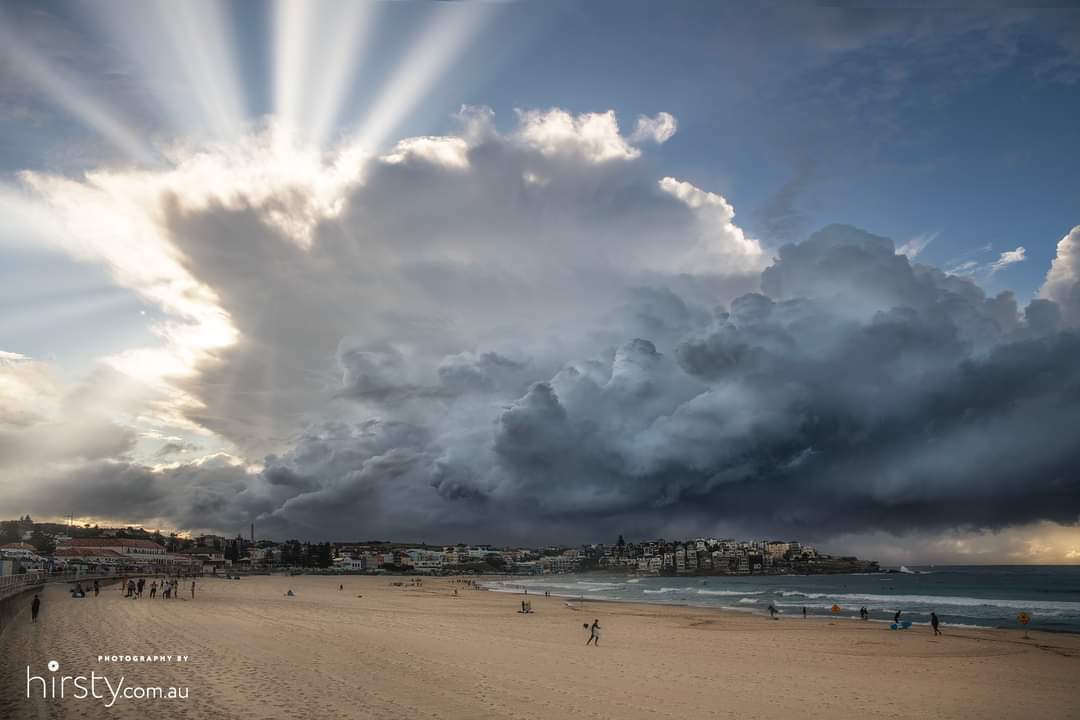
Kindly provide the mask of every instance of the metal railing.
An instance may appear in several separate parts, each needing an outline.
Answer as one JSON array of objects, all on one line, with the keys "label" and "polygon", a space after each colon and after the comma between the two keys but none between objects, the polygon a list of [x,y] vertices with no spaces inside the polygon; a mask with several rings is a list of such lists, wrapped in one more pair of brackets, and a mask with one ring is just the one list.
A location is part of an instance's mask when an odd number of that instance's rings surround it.
[{"label": "metal railing", "polygon": [[45,575],[44,571],[37,570],[19,574],[0,576],[0,599],[16,594],[27,588],[43,584],[45,581]]}]

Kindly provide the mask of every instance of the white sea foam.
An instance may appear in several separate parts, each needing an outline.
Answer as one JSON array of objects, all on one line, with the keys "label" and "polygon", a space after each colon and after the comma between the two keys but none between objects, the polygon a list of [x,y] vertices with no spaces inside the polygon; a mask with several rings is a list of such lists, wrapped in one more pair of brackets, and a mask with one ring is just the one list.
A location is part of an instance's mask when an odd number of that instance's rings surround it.
[{"label": "white sea foam", "polygon": [[1059,601],[1018,600],[995,598],[981,598],[958,596],[865,594],[857,593],[810,593],[795,591],[784,591],[780,593],[784,597],[801,597],[809,599],[827,598],[838,602],[851,601],[883,605],[892,608],[905,605],[928,606],[993,607],[1020,610],[1053,610],[1080,614],[1080,602]]}]

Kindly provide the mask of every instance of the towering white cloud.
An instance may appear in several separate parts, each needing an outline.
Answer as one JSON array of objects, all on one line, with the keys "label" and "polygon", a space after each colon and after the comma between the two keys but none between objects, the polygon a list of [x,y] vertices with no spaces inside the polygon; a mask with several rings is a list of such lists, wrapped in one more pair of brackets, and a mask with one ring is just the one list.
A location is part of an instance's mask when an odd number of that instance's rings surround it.
[{"label": "towering white cloud", "polygon": [[1040,292],[1040,297],[1055,301],[1061,308],[1064,319],[1072,326],[1080,326],[1080,226],[1076,226],[1058,242],[1056,254]]}]

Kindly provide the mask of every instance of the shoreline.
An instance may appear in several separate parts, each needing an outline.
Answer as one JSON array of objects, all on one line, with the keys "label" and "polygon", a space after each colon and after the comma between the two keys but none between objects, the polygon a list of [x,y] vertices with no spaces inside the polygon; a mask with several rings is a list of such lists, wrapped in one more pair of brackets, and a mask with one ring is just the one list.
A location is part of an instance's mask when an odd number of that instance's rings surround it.
[{"label": "shoreline", "polygon": [[[641,602],[641,601],[559,594],[552,592],[548,599],[572,600],[580,603],[611,604],[638,608],[642,610],[661,607],[713,612],[726,616],[744,617],[749,616],[765,619],[770,619],[767,612],[757,608],[716,605],[700,605],[687,602]],[[892,620],[870,618],[864,621],[856,616],[842,615],[833,616],[820,613],[810,613],[804,618],[799,614],[784,613],[774,621],[781,622],[785,619],[800,622],[809,620],[830,622],[845,621],[861,624],[890,625]],[[963,631],[968,630],[1006,634],[1025,633],[1020,629],[998,626],[942,623],[941,627],[946,631],[952,628]],[[1038,628],[1025,631],[1030,635],[1040,634],[1059,635],[1070,637],[1080,637],[1080,631]],[[501,595],[526,595],[520,591],[500,590],[481,586],[480,590]],[[927,621],[912,621],[912,628],[924,629],[931,627]],[[545,598],[543,594],[530,593],[529,597]],[[890,632],[904,633],[909,631],[899,630]]]},{"label": "shoreline", "polygon": [[[560,579],[589,578],[588,574],[569,573],[562,575],[522,577],[536,584],[517,584],[506,576],[494,575],[485,576],[480,580],[487,591],[504,594],[523,594],[527,588],[531,596],[542,596],[545,591],[563,600],[617,603],[718,610],[731,613],[767,616],[768,600],[772,599],[780,618],[801,618],[800,607],[809,608],[808,618],[863,621],[857,613],[856,602],[865,603],[878,617],[870,617],[864,622],[892,624],[891,616],[896,609],[904,610],[903,620],[911,621],[913,627],[929,628],[929,610],[913,608],[908,603],[935,606],[939,616],[959,616],[967,622],[942,620],[941,627],[959,629],[1080,636],[1080,626],[1058,624],[1052,627],[1037,625],[1025,627],[1013,622],[1002,624],[999,618],[986,618],[986,622],[978,622],[978,618],[964,613],[964,608],[977,607],[1009,608],[1031,612],[1038,617],[1043,600],[970,597],[898,594],[894,595],[843,591],[835,592],[778,591],[760,586],[750,589],[713,592],[690,586],[678,588],[645,589],[643,593],[654,595],[657,599],[646,597],[617,598],[602,594],[610,588],[599,588],[589,591],[570,591],[559,585]],[[695,601],[685,596],[695,595],[742,597],[740,604],[725,604],[721,601]],[[829,605],[820,603],[823,599],[840,605],[842,610],[838,615],[828,612]],[[682,593],[683,597],[672,601],[660,599],[670,592]],[[1060,607],[1055,603],[1053,612],[1046,612],[1042,620],[1060,615]],[[612,584],[626,583],[619,574],[608,574]],[[808,602],[787,602],[789,595],[805,597]],[[895,605],[884,608],[873,604],[893,600]],[[608,585],[581,579],[581,584]],[[548,583],[561,589],[545,590]],[[971,600],[961,605],[957,600]]]},{"label": "shoreline", "polygon": [[[1080,667],[1080,638],[1035,632],[1025,641],[1013,631],[953,629],[936,638],[926,629],[893,633],[879,623],[843,622],[828,617],[769,619],[756,613],[700,606],[587,599],[568,611],[565,598],[529,592],[533,613],[516,613],[522,593],[498,592],[444,578],[425,578],[418,586],[387,577],[253,576],[237,581],[199,579],[196,599],[128,599],[117,591],[75,600],[60,587],[47,587],[40,623],[30,625],[27,609],[3,635],[5,654],[0,659],[0,717],[21,719],[95,717],[145,720],[149,713],[205,719],[295,720],[296,716],[384,719],[435,717],[451,720],[557,720],[587,716],[600,720],[683,720],[700,717],[845,720],[887,720],[943,717],[970,720],[987,718],[1080,717],[1074,682]],[[181,704],[122,702],[107,711],[84,703],[24,698],[27,667],[40,676],[52,659],[66,672],[123,674],[133,684],[190,688],[190,699]],[[134,651],[191,656],[182,663],[98,664],[97,656]],[[587,626],[597,618],[603,631],[599,647],[586,647]],[[1020,677],[1025,692],[1015,692]]]}]

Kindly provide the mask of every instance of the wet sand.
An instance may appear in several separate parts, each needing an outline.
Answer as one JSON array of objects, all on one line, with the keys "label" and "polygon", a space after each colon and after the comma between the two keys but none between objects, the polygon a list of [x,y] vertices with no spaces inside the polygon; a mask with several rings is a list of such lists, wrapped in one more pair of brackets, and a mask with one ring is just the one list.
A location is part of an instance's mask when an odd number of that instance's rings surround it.
[{"label": "wet sand", "polygon": [[[392,586],[389,577],[272,577],[200,580],[196,600],[128,600],[113,586],[96,598],[71,599],[61,586],[47,588],[40,623],[31,626],[28,609],[0,637],[0,718],[233,718],[309,720],[330,718],[593,719],[804,718],[1080,718],[1080,640],[1078,636],[998,630],[949,630],[939,639],[922,627],[895,633],[882,624],[785,617],[775,622],[764,616],[695,608],[594,603],[569,610],[562,599],[530,595],[534,614],[517,614],[522,596],[466,589],[445,579],[424,579],[422,588]],[[49,677],[48,660],[61,663],[56,675],[106,675],[114,685],[122,675],[126,686],[187,687],[187,700],[119,698],[110,709],[94,698],[52,700],[26,699],[26,665],[35,675]],[[188,662],[102,664],[97,655],[189,655]],[[584,624],[598,618],[603,629],[599,648],[587,647]]]}]

